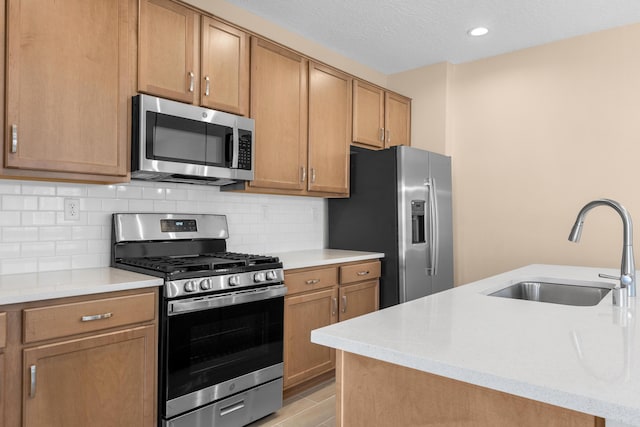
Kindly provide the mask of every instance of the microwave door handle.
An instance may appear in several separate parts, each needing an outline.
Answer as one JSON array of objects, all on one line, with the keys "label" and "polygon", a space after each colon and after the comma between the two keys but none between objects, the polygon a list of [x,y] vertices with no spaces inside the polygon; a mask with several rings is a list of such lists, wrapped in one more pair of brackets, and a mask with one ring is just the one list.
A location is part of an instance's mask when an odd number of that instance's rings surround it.
[{"label": "microwave door handle", "polygon": [[231,167],[234,169],[238,169],[239,157],[239,135],[238,128],[237,124],[236,124],[233,129],[232,153],[231,159],[232,159],[231,163]]}]

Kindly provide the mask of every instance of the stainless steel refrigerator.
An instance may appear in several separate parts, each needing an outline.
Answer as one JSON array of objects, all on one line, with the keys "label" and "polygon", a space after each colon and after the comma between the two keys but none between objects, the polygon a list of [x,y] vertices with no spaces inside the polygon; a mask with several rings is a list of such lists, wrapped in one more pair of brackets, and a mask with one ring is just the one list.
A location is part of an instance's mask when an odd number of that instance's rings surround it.
[{"label": "stainless steel refrigerator", "polygon": [[378,151],[367,150],[352,147],[350,162],[350,197],[346,199],[329,199],[329,211],[328,244],[330,248],[382,252],[386,255],[382,262],[382,275],[380,281],[380,306],[383,308],[432,294],[453,287],[452,189],[450,157],[410,147],[400,146]]}]

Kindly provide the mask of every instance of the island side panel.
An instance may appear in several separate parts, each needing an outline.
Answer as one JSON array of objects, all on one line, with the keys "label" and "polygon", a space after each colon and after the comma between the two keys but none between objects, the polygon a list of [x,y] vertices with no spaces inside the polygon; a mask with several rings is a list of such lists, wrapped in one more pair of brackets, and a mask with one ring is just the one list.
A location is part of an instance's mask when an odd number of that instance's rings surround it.
[{"label": "island side panel", "polygon": [[427,426],[450,427],[511,427],[516,425],[520,427],[605,427],[605,420],[594,416],[450,379],[338,350],[337,355],[336,401],[337,407],[337,427],[379,427],[395,425],[408,427]]}]

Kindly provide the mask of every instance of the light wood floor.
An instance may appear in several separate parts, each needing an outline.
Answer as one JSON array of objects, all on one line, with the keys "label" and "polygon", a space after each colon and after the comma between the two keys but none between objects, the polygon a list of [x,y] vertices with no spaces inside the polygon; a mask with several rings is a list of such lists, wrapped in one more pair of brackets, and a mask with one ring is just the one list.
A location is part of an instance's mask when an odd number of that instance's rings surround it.
[{"label": "light wood floor", "polygon": [[306,391],[291,397],[283,402],[283,408],[269,416],[250,424],[251,427],[335,427],[335,380],[330,380]]}]

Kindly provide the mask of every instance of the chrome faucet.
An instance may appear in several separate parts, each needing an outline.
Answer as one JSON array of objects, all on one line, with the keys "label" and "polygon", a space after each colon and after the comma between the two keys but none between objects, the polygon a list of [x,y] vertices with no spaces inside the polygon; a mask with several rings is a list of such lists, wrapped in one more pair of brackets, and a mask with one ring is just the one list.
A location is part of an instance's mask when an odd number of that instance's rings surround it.
[{"label": "chrome faucet", "polygon": [[631,216],[625,208],[617,202],[609,199],[599,199],[587,203],[580,211],[572,228],[568,239],[573,242],[578,242],[580,238],[583,224],[586,215],[592,208],[602,205],[611,207],[618,212],[623,222],[623,248],[620,277],[611,276],[602,274],[598,275],[601,277],[619,280],[621,289],[627,288],[629,297],[636,297],[635,264],[633,250],[633,229]]}]

